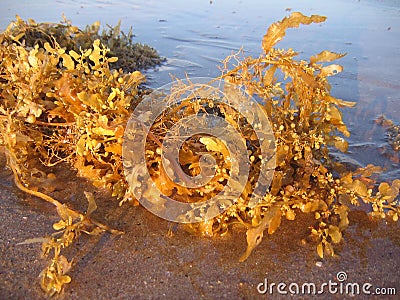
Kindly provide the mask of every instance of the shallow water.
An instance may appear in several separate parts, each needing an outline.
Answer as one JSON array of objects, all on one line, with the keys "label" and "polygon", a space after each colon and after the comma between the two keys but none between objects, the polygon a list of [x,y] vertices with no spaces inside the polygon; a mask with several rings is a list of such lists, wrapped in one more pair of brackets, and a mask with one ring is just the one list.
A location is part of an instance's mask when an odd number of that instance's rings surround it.
[{"label": "shallow water", "polygon": [[286,37],[278,46],[283,47],[291,47],[300,52],[301,58],[306,58],[325,49],[348,54],[339,62],[345,67],[344,72],[332,78],[333,96],[357,102],[357,107],[344,112],[346,121],[352,133],[349,159],[355,164],[364,165],[368,163],[380,164],[395,172],[399,168],[380,154],[380,148],[385,147],[383,130],[372,121],[382,113],[397,123],[400,123],[400,58],[400,3],[395,0],[374,0],[300,1],[230,1],[225,0],[209,1],[185,1],[181,0],[163,1],[71,1],[59,0],[54,2],[49,0],[37,1],[14,1],[6,0],[1,2],[0,19],[0,28],[4,29],[17,13],[24,19],[32,18],[38,22],[56,22],[60,20],[63,13],[76,25],[81,27],[99,20],[103,26],[107,24],[114,25],[121,19],[123,30],[128,31],[132,25],[136,41],[149,44],[156,48],[162,56],[167,57],[167,63],[153,71],[147,72],[149,84],[153,87],[159,87],[169,82],[172,75],[182,79],[186,74],[192,77],[215,76],[219,74],[219,62],[234,51],[242,48],[247,55],[258,56],[261,50],[261,38],[270,24],[281,19],[292,11],[300,11],[305,14],[318,14],[327,16],[328,20],[324,23],[289,30]]}]

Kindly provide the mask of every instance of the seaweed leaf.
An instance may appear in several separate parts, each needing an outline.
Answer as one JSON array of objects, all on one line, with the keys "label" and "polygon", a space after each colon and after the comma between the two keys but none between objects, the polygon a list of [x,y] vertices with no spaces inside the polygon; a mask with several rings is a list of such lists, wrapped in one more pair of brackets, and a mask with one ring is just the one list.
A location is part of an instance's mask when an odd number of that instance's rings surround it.
[{"label": "seaweed leaf", "polygon": [[326,19],[326,17],[315,15],[308,17],[299,12],[293,12],[289,17],[285,17],[283,20],[272,24],[269,28],[266,34],[263,38],[262,43],[262,47],[265,53],[268,53],[272,47],[280,41],[285,35],[287,28],[294,28],[299,27],[300,24],[307,24],[324,22]]},{"label": "seaweed leaf", "polygon": [[310,63],[313,64],[320,62],[330,62],[341,58],[345,56],[346,54],[347,53],[340,54],[342,53],[337,53],[326,50],[324,50],[318,54],[310,57]]}]

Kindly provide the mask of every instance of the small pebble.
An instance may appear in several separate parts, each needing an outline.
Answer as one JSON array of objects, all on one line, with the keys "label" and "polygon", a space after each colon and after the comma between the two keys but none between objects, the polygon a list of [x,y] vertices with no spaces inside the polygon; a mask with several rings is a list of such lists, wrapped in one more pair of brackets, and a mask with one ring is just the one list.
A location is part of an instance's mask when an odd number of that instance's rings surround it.
[{"label": "small pebble", "polygon": [[316,263],[317,268],[318,267],[322,267],[322,263],[323,262],[319,261],[317,262]]}]

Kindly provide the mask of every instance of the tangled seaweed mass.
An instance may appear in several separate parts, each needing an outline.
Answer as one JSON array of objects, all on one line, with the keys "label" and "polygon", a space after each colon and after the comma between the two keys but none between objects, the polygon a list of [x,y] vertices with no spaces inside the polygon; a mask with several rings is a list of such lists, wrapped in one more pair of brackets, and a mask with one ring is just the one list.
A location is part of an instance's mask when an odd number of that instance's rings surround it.
[{"label": "tangled seaweed mass", "polygon": [[[232,206],[221,214],[202,222],[185,225],[190,230],[208,236],[223,235],[233,223],[241,223],[247,230],[247,249],[240,260],[244,261],[261,241],[265,232],[273,234],[284,219],[294,220],[299,213],[312,213],[315,217],[315,224],[310,230],[319,256],[334,255],[334,245],[342,240],[342,233],[349,224],[348,210],[362,202],[370,204],[372,217],[398,219],[400,211],[398,204],[400,181],[377,183],[373,175],[383,171],[380,167],[370,165],[355,171],[349,171],[344,164],[332,160],[329,153],[332,148],[345,152],[348,146],[346,139],[350,134],[342,119],[341,107],[354,107],[354,103],[335,98],[330,93],[328,78],[342,71],[339,64],[327,64],[345,55],[324,50],[307,61],[297,59],[298,53],[291,49],[281,49],[274,47],[285,35],[286,30],[304,24],[325,22],[325,17],[314,15],[309,17],[296,12],[271,25],[262,40],[263,53],[257,58],[245,57],[239,52],[223,60],[222,75],[217,79],[242,88],[259,101],[272,123],[276,149],[275,156],[276,164],[270,188],[253,207],[249,202],[260,174],[260,145],[249,122],[239,112],[222,105],[214,106],[212,99],[186,99],[164,111],[152,125],[146,140],[146,162],[150,175],[163,192],[179,201],[194,203],[218,193],[223,187],[230,175],[232,166],[222,142],[212,137],[193,136],[185,141],[179,151],[179,165],[171,166],[195,177],[199,172],[201,155],[207,151],[219,165],[214,180],[204,187],[194,188],[180,187],[167,179],[159,149],[171,128],[182,116],[195,115],[201,112],[218,115],[237,129],[246,141],[248,155],[251,162],[248,180],[242,193]],[[94,220],[89,216],[97,207],[92,193],[84,192],[89,204],[86,213],[78,212],[52,197],[51,192],[45,189],[47,181],[56,179],[50,168],[60,163],[78,171],[77,175],[90,179],[95,186],[109,189],[122,206],[127,202],[136,202],[124,175],[122,156],[122,147],[125,127],[133,110],[142,100],[145,92],[140,85],[146,79],[138,69],[147,66],[151,67],[162,61],[150,47],[132,43],[132,32],[126,35],[120,31],[118,26],[100,34],[98,22],[81,31],[65,20],[61,24],[26,22],[17,17],[0,36],[0,140],[6,154],[8,167],[12,170],[16,186],[26,192],[54,204],[61,219],[52,226],[57,232],[46,238],[29,240],[24,243],[42,242],[44,255],[52,256],[47,267],[41,274],[41,287],[51,295],[58,293],[71,279],[68,273],[72,261],[61,254],[63,248],[70,246],[82,234],[99,234],[106,231],[116,234],[122,233]],[[396,150],[398,143],[392,129],[389,137]],[[176,83],[178,87],[190,86],[190,81]],[[137,174],[134,180],[140,183],[141,177]]]}]

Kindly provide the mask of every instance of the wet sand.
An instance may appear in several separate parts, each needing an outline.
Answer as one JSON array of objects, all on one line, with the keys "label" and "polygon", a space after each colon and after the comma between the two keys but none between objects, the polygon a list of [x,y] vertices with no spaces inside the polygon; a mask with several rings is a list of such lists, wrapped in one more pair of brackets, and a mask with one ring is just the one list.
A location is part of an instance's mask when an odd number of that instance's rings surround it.
[{"label": "wet sand", "polygon": [[[344,235],[344,241],[336,247],[337,255],[322,260],[317,256],[314,244],[304,242],[308,234],[308,226],[314,223],[312,216],[300,213],[295,221],[284,221],[280,228],[271,236],[266,236],[247,261],[241,263],[237,261],[246,248],[244,228],[233,227],[226,236],[211,238],[197,237],[173,224],[154,216],[143,208],[130,205],[118,206],[105,191],[94,189],[88,181],[72,177],[69,171],[59,171],[57,175],[64,184],[59,186],[53,196],[66,200],[77,209],[84,211],[86,205],[83,190],[94,192],[99,207],[93,218],[127,233],[117,237],[107,234],[100,236],[81,236],[76,245],[65,251],[67,258],[76,257],[77,263],[69,274],[73,279],[59,298],[64,299],[230,299],[280,298],[284,296],[276,291],[262,295],[257,290],[257,286],[266,279],[271,283],[297,284],[314,283],[318,289],[323,283],[339,283],[336,277],[338,272],[346,272],[347,276],[345,283],[372,284],[371,292],[377,287],[394,288],[400,293],[400,235],[399,224],[372,221],[363,210],[354,210],[350,216],[350,226]],[[0,175],[0,251],[2,255],[0,262],[0,299],[45,299],[38,283],[38,277],[47,260],[41,258],[40,244],[16,245],[26,239],[45,236],[53,232],[51,226],[58,218],[53,207],[41,200],[22,193],[14,187],[10,171],[2,167]],[[322,299],[343,299],[351,296],[339,293],[331,294],[326,288],[324,293],[317,296]],[[285,296],[307,299],[310,295],[292,295]],[[370,296],[369,299],[379,299],[383,296]],[[0,161],[3,167],[5,161],[3,154]]]}]

